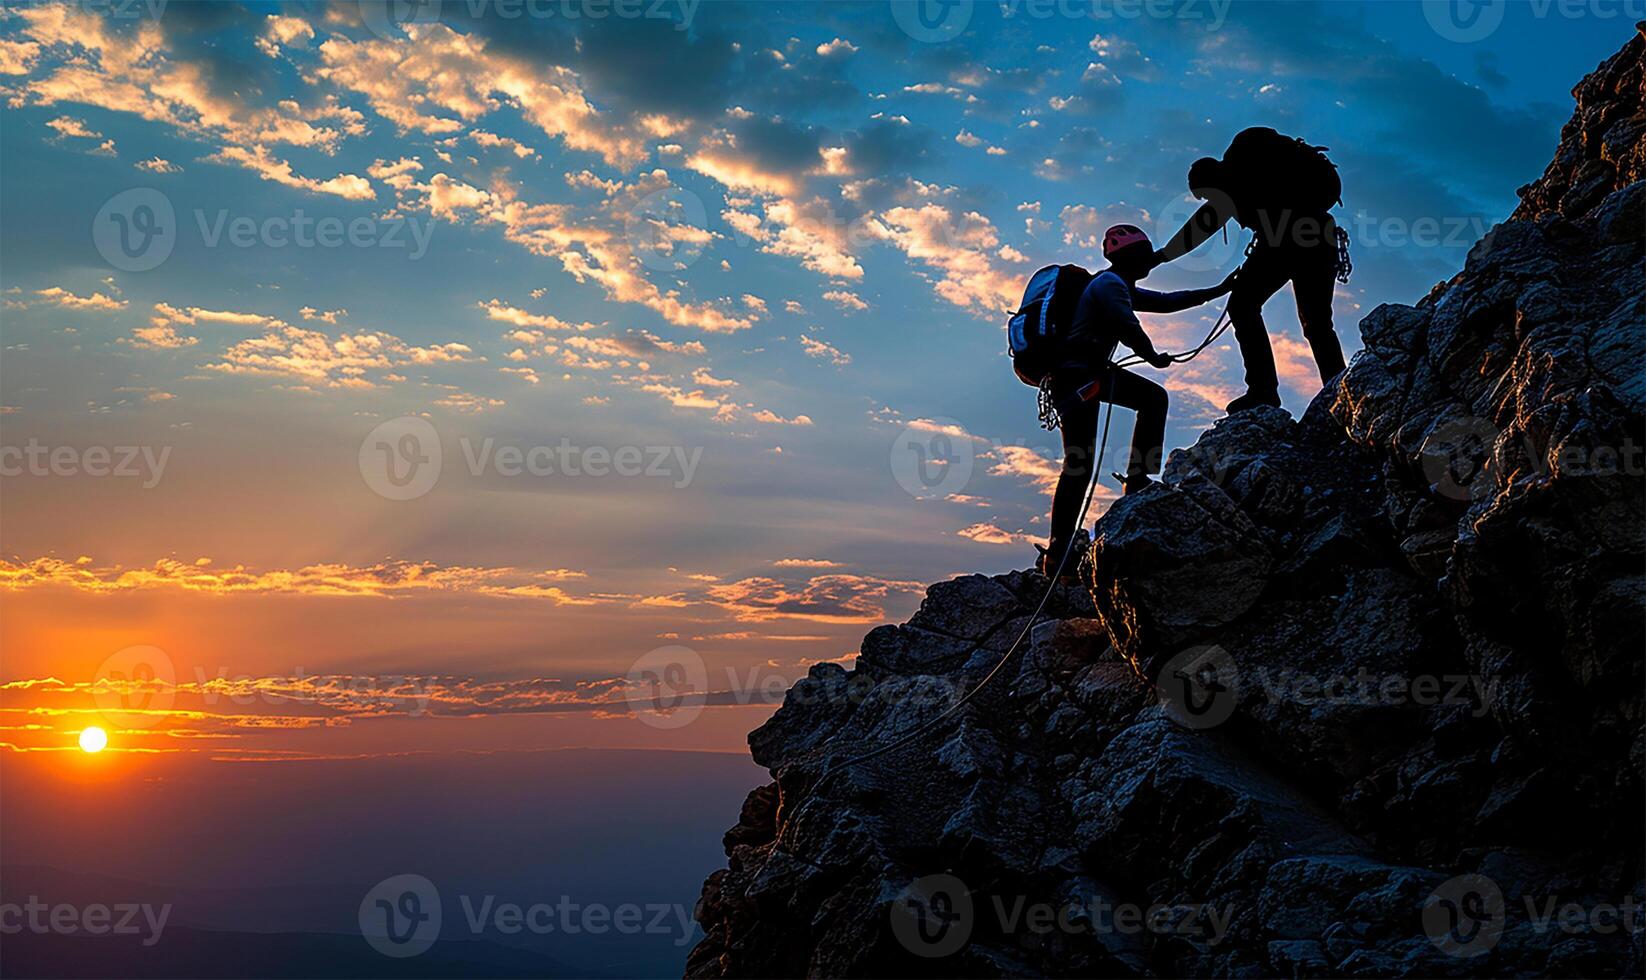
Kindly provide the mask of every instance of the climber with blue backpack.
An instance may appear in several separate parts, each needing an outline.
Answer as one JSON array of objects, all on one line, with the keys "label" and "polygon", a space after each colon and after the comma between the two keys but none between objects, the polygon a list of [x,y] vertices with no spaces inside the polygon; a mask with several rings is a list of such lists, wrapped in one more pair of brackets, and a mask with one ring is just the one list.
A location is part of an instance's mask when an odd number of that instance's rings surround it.
[{"label": "climber with blue backpack", "polygon": [[1064,553],[1073,542],[1083,497],[1096,465],[1099,403],[1105,402],[1134,410],[1137,415],[1125,475],[1119,474],[1124,493],[1134,493],[1152,483],[1151,474],[1160,473],[1168,402],[1165,388],[1112,362],[1117,344],[1124,344],[1152,367],[1167,368],[1174,358],[1157,350],[1137,319],[1136,312],[1173,313],[1203,304],[1230,292],[1236,275],[1208,288],[1160,293],[1136,285],[1158,264],[1148,236],[1134,225],[1120,224],[1105,231],[1102,251],[1110,266],[1094,275],[1075,265],[1051,265],[1037,272],[1028,284],[1022,305],[1007,324],[1014,369],[1023,382],[1040,387],[1042,424],[1048,429],[1062,427],[1064,458],[1053,500],[1049,543],[1040,552],[1038,567],[1045,575],[1072,565],[1064,562]]}]

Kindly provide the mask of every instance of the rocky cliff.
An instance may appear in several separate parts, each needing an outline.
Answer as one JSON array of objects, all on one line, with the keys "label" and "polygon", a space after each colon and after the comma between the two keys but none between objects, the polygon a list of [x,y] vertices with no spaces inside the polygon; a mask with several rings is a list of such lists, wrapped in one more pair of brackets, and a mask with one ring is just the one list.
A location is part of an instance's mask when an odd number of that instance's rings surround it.
[{"label": "rocky cliff", "polygon": [[1413,306],[1382,305],[1359,324],[1365,347],[1298,419],[1267,408],[1223,420],[1167,462],[1163,484],[1117,502],[1099,519],[1084,586],[1059,588],[1022,654],[969,705],[919,743],[819,779],[830,765],[894,738],[948,707],[998,660],[1048,584],[1032,572],[935,584],[910,622],[870,632],[853,671],[818,664],[749,743],[776,781],[751,793],[725,842],[730,864],[707,880],[696,914],[707,935],[688,960],[688,976],[1094,975],[1639,976],[1643,861],[1643,656],[1646,652],[1646,255],[1646,150],[1641,33],[1574,90],[1578,106],[1548,172],[1521,192],[1522,206],[1471,251],[1464,270]]}]

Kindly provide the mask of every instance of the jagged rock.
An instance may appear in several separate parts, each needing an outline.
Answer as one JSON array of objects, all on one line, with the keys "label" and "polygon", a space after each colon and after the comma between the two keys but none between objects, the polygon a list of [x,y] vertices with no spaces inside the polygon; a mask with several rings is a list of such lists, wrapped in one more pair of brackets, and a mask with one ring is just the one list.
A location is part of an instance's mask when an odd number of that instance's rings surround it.
[{"label": "jagged rock", "polygon": [[750,739],[751,753],[776,779],[751,793],[725,843],[729,864],[706,880],[696,913],[706,935],[687,960],[687,976],[1213,975],[1218,976],[1641,976],[1637,939],[1582,916],[1561,927],[1537,910],[1646,902],[1641,835],[1646,788],[1646,480],[1646,186],[1645,33],[1574,89],[1577,107],[1547,172],[1521,191],[1521,207],[1472,249],[1462,271],[1414,305],[1380,305],[1360,322],[1364,348],[1297,421],[1275,408],[1225,418],[1167,461],[1161,484],[1115,502],[1097,523],[1084,588],[1054,587],[1045,616],[991,684],[911,745],[845,765],[947,713],[1000,662],[1050,583],[1034,573],[962,577],[932,586],[910,622],[871,631],[852,670],[819,663]]}]

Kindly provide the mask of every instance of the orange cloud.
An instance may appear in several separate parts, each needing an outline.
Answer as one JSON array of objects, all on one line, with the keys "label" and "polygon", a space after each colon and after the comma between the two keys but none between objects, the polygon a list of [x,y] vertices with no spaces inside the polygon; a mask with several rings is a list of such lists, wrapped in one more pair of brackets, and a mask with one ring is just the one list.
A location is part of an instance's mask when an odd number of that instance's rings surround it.
[{"label": "orange cloud", "polygon": [[532,570],[510,567],[441,566],[431,562],[387,561],[364,567],[338,563],[322,563],[289,570],[253,570],[241,565],[228,569],[213,568],[211,560],[202,558],[190,563],[165,558],[144,569],[96,565],[86,556],[71,562],[45,556],[28,562],[0,561],[0,590],[11,591],[55,587],[96,594],[111,594],[160,589],[212,595],[288,595],[390,598],[412,594],[447,593],[548,599],[564,605],[589,605],[601,600],[567,593],[555,583],[584,577],[584,573],[567,569]]}]

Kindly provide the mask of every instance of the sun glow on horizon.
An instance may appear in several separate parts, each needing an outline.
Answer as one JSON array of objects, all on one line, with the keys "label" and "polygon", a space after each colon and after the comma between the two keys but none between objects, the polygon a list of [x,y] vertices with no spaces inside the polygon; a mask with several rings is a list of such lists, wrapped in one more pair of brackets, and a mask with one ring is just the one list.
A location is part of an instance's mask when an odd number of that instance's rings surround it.
[{"label": "sun glow on horizon", "polygon": [[85,753],[98,753],[106,747],[108,739],[105,730],[96,726],[88,726],[79,734],[79,746]]}]

